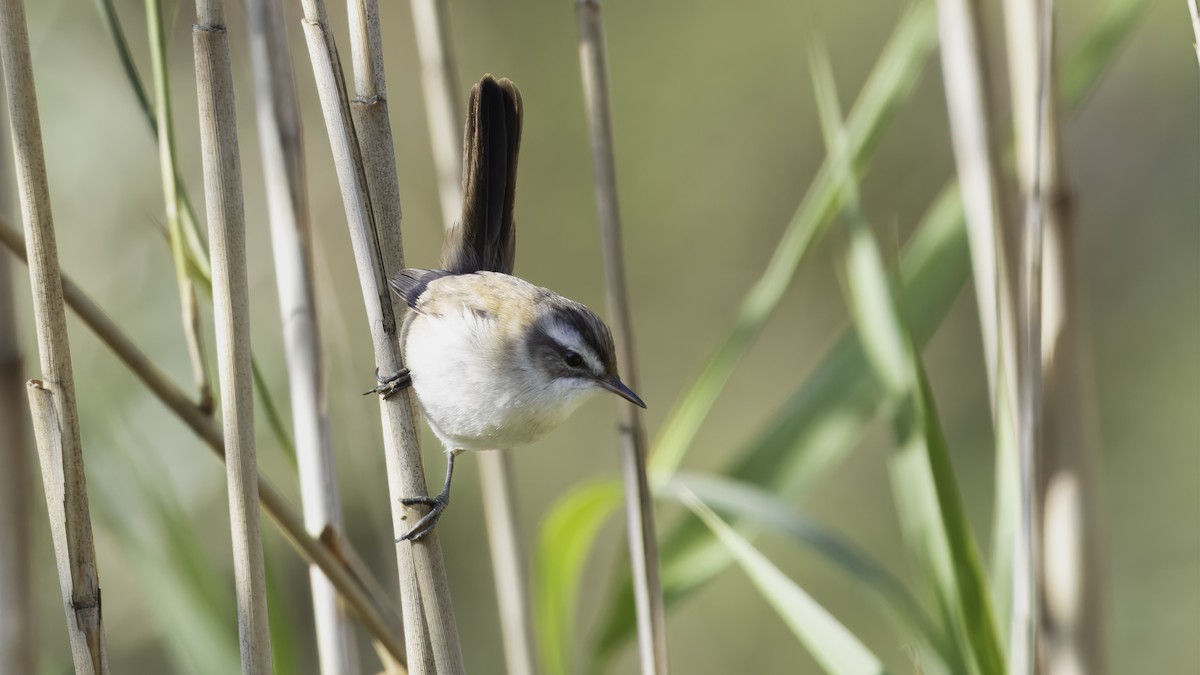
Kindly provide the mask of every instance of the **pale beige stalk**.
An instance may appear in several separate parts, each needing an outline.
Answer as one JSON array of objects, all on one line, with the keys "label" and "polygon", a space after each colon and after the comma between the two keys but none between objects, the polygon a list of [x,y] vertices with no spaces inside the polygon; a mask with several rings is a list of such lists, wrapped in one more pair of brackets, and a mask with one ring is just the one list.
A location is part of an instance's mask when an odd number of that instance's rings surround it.
[{"label": "pale beige stalk", "polygon": [[[255,99],[281,317],[296,451],[305,524],[310,535],[319,536],[327,526],[342,527],[342,517],[328,415],[321,341],[316,316],[311,232],[307,197],[301,123],[281,0],[249,0],[247,8],[251,37],[251,55],[256,84]],[[359,661],[351,625],[339,605],[335,588],[316,565],[309,565],[320,672],[324,675],[349,675],[359,672]]]},{"label": "pale beige stalk", "polygon": [[59,405],[51,388],[41,380],[29,380],[27,388],[35,438],[37,443],[53,543],[58,564],[59,576],[67,618],[68,637],[77,675],[102,675],[109,672],[103,629],[101,600],[81,456],[73,459],[67,455],[69,443],[59,424],[58,415]]},{"label": "pale beige stalk", "polygon": [[[481,484],[481,493],[493,570],[507,671],[508,675],[532,675],[537,670],[525,540],[518,522],[513,458],[510,452],[477,452]],[[462,211],[463,151],[463,117],[446,7],[442,0],[413,0],[412,5],[415,35],[419,53],[428,124],[439,190],[444,228],[449,232]]]},{"label": "pale beige stalk", "polygon": [[230,55],[221,0],[197,0],[197,19],[193,32],[210,256],[213,275],[213,296],[219,382],[225,442],[234,570],[236,586],[242,668],[243,675],[272,675],[263,553],[258,510],[258,481],[254,432],[252,379],[250,355],[249,313],[242,186]]},{"label": "pale beige stalk", "polygon": [[[37,622],[37,611],[32,600],[33,577],[32,573],[30,524],[33,517],[30,461],[32,449],[29,444],[27,418],[24,412],[27,404],[20,400],[24,393],[24,363],[17,327],[15,287],[13,283],[11,257],[6,253],[0,253],[0,464],[6,468],[0,472],[0,673],[37,673],[36,637],[33,629]],[[7,211],[12,208],[10,162],[0,162],[0,210]],[[0,136],[0,156],[7,157],[9,144]],[[0,114],[0,118],[7,119],[7,114]]]},{"label": "pale beige stalk", "polygon": [[29,389],[57,564],[73,660],[77,675],[108,673],[96,562],[87,494],[63,296],[27,30],[23,0],[0,0],[0,51],[16,167],[17,186],[25,229],[35,323],[42,379]]},{"label": "pale beige stalk", "polygon": [[[636,391],[638,387],[628,290],[626,284],[615,165],[610,88],[604,30],[598,0],[578,0],[577,11],[580,33],[580,58],[594,168],[598,218],[604,254],[609,321],[615,340],[620,371],[626,384]],[[665,675],[668,671],[666,631],[653,503],[646,471],[647,444],[642,411],[631,403],[621,401],[619,430],[629,544],[638,628],[640,661],[643,674]]]},{"label": "pale beige stalk", "polygon": [[451,44],[449,20],[445,0],[411,0],[416,42],[421,70],[421,77],[441,207],[444,220],[451,221],[461,212],[462,144],[463,119],[459,83]]},{"label": "pale beige stalk", "polygon": [[[306,562],[317,565],[328,576],[347,604],[377,641],[384,645],[393,658],[403,662],[403,648],[399,630],[387,617],[399,614],[379,591],[380,584],[363,569],[352,568],[346,563],[348,544],[342,541],[336,553],[306,533],[301,517],[292,510],[283,496],[260,476],[258,489],[261,506],[274,520],[287,540]],[[219,459],[225,460],[223,432],[219,424],[202,410],[100,309],[64,274],[62,278],[63,293],[67,304],[93,332],[150,390],[166,406],[215,452]],[[0,215],[0,242],[24,262],[25,258],[24,240],[12,225]]]},{"label": "pale beige stalk", "polygon": [[[350,106],[333,37],[328,28],[324,5],[320,0],[304,0],[304,28],[344,204],[378,372],[387,375],[401,369],[395,309],[387,283],[389,273],[398,272],[403,265],[401,248],[395,242],[399,235],[399,209],[397,200],[394,222],[376,223],[371,204],[370,186],[377,181],[387,181],[378,173],[369,184],[366,166],[351,118]],[[455,674],[464,672],[461,652],[438,535],[435,530],[418,541],[397,543],[397,557],[409,668],[415,673]],[[422,511],[401,505],[400,498],[428,494],[421,459],[415,400],[408,390],[380,402],[394,533],[399,538],[419,516]],[[377,87],[362,98],[385,97],[383,87]],[[372,160],[372,173],[385,170]],[[377,84],[382,82],[382,69],[373,79]],[[386,191],[392,189],[390,184],[380,187]]]},{"label": "pale beige stalk", "polygon": [[[1008,45],[1009,83],[1013,101],[1018,180],[1023,197],[1031,202],[1036,191],[1042,206],[1044,225],[1041,300],[1042,437],[1044,448],[1038,462],[1040,473],[1037,510],[1041,515],[1039,536],[1043,582],[1038,603],[1042,669],[1050,675],[1107,672],[1103,636],[1103,574],[1096,491],[1097,435],[1089,423],[1094,407],[1085,384],[1089,351],[1082,326],[1087,326],[1078,279],[1075,210],[1061,151],[1055,48],[1043,45],[1043,22],[1036,0],[1006,0],[1004,5]],[[1047,77],[1045,96],[1039,96],[1039,80]],[[1048,74],[1042,76],[1043,58]]]},{"label": "pale beige stalk", "polygon": [[1195,40],[1193,44],[1194,48],[1197,53],[1198,60],[1200,60],[1200,7],[1197,0],[1188,0],[1188,7],[1191,18],[1192,27]]}]

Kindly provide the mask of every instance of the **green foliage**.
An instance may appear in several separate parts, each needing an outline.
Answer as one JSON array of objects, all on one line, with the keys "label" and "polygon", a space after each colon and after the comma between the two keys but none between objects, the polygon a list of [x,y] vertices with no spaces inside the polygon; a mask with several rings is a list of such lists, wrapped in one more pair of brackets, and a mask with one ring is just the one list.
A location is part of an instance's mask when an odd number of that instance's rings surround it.
[{"label": "green foliage", "polygon": [[[933,402],[917,355],[936,330],[971,273],[961,203],[955,181],[951,181],[929,210],[903,252],[894,291],[876,245],[859,238],[850,248],[848,266],[856,290],[851,307],[858,326],[846,333],[753,441],[736,453],[738,459],[721,473],[741,485],[794,499],[834,469],[854,447],[869,422],[880,412],[893,411],[899,446],[891,468],[899,513],[917,558],[922,559],[939,608],[928,640],[934,661],[944,662],[952,672],[1002,672],[1002,642],[974,538],[969,530]],[[854,187],[828,160],[814,181],[761,278],[746,296],[733,329],[665,422],[652,461],[657,485],[666,485],[683,460],[741,356],[749,349],[796,269]],[[843,142],[853,178],[860,174],[892,112],[916,80],[931,48],[934,16],[927,3],[918,2],[899,25],[845,125]],[[731,555],[698,519],[688,518],[661,538],[662,582],[670,604],[729,566]],[[1067,60],[1063,75],[1066,104],[1076,106],[1124,41],[1136,18],[1138,2],[1119,0]],[[634,634],[632,591],[626,573],[610,596],[589,661],[592,672],[602,672],[617,648]],[[767,524],[763,512],[727,511],[737,527]],[[573,490],[551,510],[547,522],[556,522],[576,507]],[[578,584],[583,568],[577,568],[573,580],[564,575],[538,584]],[[852,575],[862,571],[843,557],[831,556]],[[555,619],[570,621],[574,606],[559,611]],[[616,509],[616,497],[603,506]],[[554,595],[568,597],[561,587]]]}]

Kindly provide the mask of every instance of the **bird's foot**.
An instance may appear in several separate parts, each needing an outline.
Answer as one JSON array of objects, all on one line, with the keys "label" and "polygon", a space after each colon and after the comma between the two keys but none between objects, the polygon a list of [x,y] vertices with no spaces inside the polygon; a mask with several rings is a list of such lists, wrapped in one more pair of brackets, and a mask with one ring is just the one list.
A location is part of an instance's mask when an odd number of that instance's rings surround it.
[{"label": "bird's foot", "polygon": [[426,496],[406,498],[401,498],[400,502],[406,506],[423,505],[429,506],[431,510],[421,518],[417,522],[409,531],[396,540],[396,544],[402,541],[418,541],[426,535],[433,529],[448,506],[449,502],[449,495],[445,491],[435,496]]},{"label": "bird's foot", "polygon": [[379,394],[384,400],[388,399],[400,391],[412,385],[411,371],[407,368],[403,368],[391,375],[386,377],[381,377],[378,368],[375,369],[375,378],[378,384],[375,388],[367,391],[362,395]]}]

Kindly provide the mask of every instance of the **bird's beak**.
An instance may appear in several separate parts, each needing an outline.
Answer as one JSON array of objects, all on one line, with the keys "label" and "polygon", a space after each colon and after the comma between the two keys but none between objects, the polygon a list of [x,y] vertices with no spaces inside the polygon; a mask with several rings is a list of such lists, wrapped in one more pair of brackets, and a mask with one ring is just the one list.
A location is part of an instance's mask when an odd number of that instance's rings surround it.
[{"label": "bird's beak", "polygon": [[596,382],[603,388],[644,409],[646,408],[646,404],[630,389],[615,376],[610,379],[600,379]]}]

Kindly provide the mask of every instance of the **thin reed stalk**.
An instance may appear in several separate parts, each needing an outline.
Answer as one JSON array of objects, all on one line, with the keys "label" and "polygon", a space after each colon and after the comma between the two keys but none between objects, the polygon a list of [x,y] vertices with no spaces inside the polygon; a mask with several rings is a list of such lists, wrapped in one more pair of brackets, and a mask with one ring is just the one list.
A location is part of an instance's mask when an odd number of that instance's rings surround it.
[{"label": "thin reed stalk", "polygon": [[[34,628],[36,614],[31,592],[33,585],[30,523],[33,516],[28,436],[26,417],[20,413],[25,404],[19,401],[23,391],[23,360],[18,336],[15,309],[15,288],[12,281],[10,255],[0,252],[0,466],[5,467],[0,473],[0,673],[37,673]],[[8,193],[6,180],[0,190]]]},{"label": "thin reed stalk", "polygon": [[180,303],[183,330],[188,353],[198,391],[198,400],[200,408],[211,411],[213,404],[212,388],[201,338],[202,327],[194,284],[188,271],[188,260],[184,231],[181,221],[181,201],[175,159],[173,122],[166,62],[166,43],[161,0],[145,0],[155,97],[153,110],[159,150],[159,160],[168,234]]},{"label": "thin reed stalk", "polygon": [[[580,33],[580,60],[593,159],[598,218],[605,262],[608,313],[622,376],[631,388],[638,389],[629,299],[625,273],[615,165],[610,88],[604,31],[599,0],[579,0],[576,6]],[[659,558],[652,497],[646,471],[647,445],[643,418],[640,409],[631,403],[621,402],[619,430],[628,535],[638,628],[640,661],[643,674],[666,675],[668,665],[663,594],[660,582]]]},{"label": "thin reed stalk", "polygon": [[1058,73],[1052,28],[1038,10],[1038,0],[1008,0],[1004,3],[1019,185],[1024,201],[1039,210],[1044,229],[1040,302],[1041,380],[1043,391],[1040,407],[1042,451],[1038,459],[1037,510],[1042,585],[1037,602],[1041,669],[1050,675],[1086,672],[1101,675],[1106,671],[1103,636],[1103,591],[1095,480],[1096,449],[1085,420],[1091,407],[1083,381],[1087,349],[1081,328],[1085,324],[1076,264],[1075,213],[1062,157],[1058,107]]},{"label": "thin reed stalk", "polygon": [[462,129],[463,118],[458,77],[451,42],[449,20],[445,0],[411,0],[413,21],[421,71],[421,77],[442,213],[448,228],[461,209],[462,162],[461,157]]},{"label": "thin reed stalk", "polygon": [[[259,476],[258,492],[262,508],[277,524],[285,538],[306,562],[317,565],[329,578],[349,608],[356,614],[373,637],[384,646],[392,657],[402,662],[404,652],[399,635],[398,622],[387,618],[400,612],[388,603],[385,595],[373,591],[381,585],[364,569],[351,568],[346,561],[349,555],[341,555],[350,547],[343,540],[336,553],[323,541],[318,541],[307,534],[301,516],[295,513],[280,492]],[[225,456],[222,427],[199,408],[70,278],[62,274],[62,287],[66,302],[84,323],[147,387],[150,391],[225,462]],[[24,239],[8,221],[0,215],[0,243],[25,262]]]},{"label": "thin reed stalk", "polygon": [[1200,6],[1198,6],[1197,0],[1188,0],[1188,7],[1191,18],[1192,27],[1195,39],[1193,46],[1197,54],[1198,60],[1200,60]]},{"label": "thin reed stalk", "polygon": [[[324,4],[321,0],[304,0],[304,28],[340,185],[378,371],[383,374],[395,373],[402,367],[394,303],[387,285],[389,272],[398,272],[403,265],[399,236],[398,197],[393,221],[377,223],[372,207],[372,184],[385,191],[379,198],[384,200],[396,178],[386,178],[380,161],[373,161],[368,169],[356,135],[336,47],[327,22]],[[454,675],[465,670],[438,536],[435,530],[418,541],[397,543],[397,557],[409,668],[412,672]],[[415,400],[409,390],[380,401],[394,536],[401,536],[420,515],[421,511],[401,504],[400,498],[428,494],[421,459]],[[366,97],[386,101],[381,67],[371,79],[373,88]]]},{"label": "thin reed stalk", "polygon": [[[315,304],[311,231],[307,198],[301,123],[281,0],[251,0],[247,6],[251,37],[251,55],[256,83],[255,98],[283,333],[295,443],[305,524],[310,535],[319,536],[329,526],[342,527],[342,509],[338,492],[326,397],[326,384]],[[324,675],[349,675],[360,671],[352,627],[339,607],[336,589],[316,565],[309,565],[320,672]]]},{"label": "thin reed stalk", "polygon": [[102,620],[101,599],[81,455],[73,459],[67,455],[69,443],[58,420],[58,406],[52,389],[42,380],[29,380],[27,389],[35,437],[38,448],[52,536],[67,619],[67,632],[77,675],[101,675],[109,672]]},{"label": "thin reed stalk", "polygon": [[0,51],[16,167],[16,178],[24,224],[42,381],[31,382],[28,392],[33,416],[71,651],[77,674],[101,675],[108,672],[97,567],[87,494],[70,352],[56,243],[23,0],[0,1]]},{"label": "thin reed stalk", "polygon": [[[537,672],[526,542],[518,521],[513,458],[511,452],[478,452],[482,500],[487,530],[507,672],[511,675],[532,675]],[[464,119],[458,85],[447,10],[442,0],[413,0],[412,7],[431,144],[438,183],[444,228],[449,233],[462,210],[463,156],[463,138],[461,127]]]},{"label": "thin reed stalk", "polygon": [[[996,440],[996,490],[993,535],[993,586],[1001,619],[1028,616],[1027,591],[1031,572],[1017,527],[1020,504],[1016,381],[1017,349],[1013,260],[1014,231],[1002,183],[1001,156],[991,97],[991,80],[978,0],[937,0],[942,69],[958,176],[963,197]],[[1021,657],[1010,662],[1023,663]],[[1023,649],[1017,640],[1014,648]]]},{"label": "thin reed stalk", "polygon": [[258,485],[253,412],[253,391],[249,342],[249,312],[242,185],[230,56],[222,0],[197,0],[197,22],[193,31],[208,230],[213,276],[213,295],[219,379],[224,430],[232,541],[243,673],[247,675],[271,675],[272,669],[264,562],[258,510]]}]

